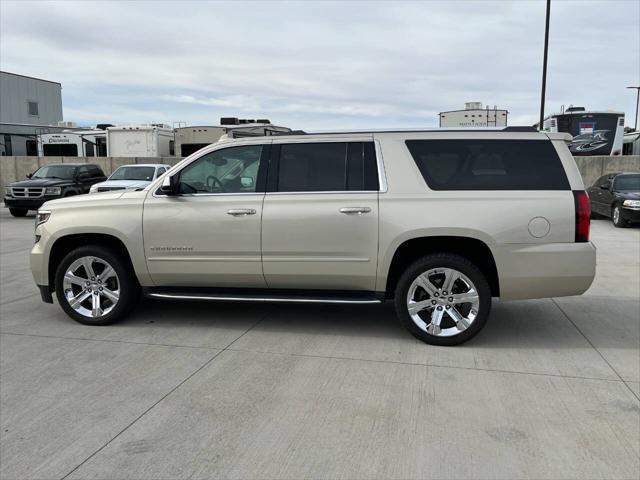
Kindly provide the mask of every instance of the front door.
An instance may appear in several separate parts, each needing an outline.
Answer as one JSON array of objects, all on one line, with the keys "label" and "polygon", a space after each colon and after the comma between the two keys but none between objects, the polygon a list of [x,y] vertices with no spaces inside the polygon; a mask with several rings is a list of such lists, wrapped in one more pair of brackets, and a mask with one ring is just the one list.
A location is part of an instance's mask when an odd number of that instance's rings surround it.
[{"label": "front door", "polygon": [[236,146],[213,151],[202,156],[179,171],[178,195],[168,196],[150,191],[145,203],[143,216],[144,246],[148,268],[153,281],[158,286],[249,287],[266,287],[261,264],[260,233],[267,161],[263,161],[269,150],[268,144]]},{"label": "front door", "polygon": [[378,180],[373,140],[365,141],[273,144],[272,166],[269,170],[268,192],[264,201],[262,239],[263,266],[266,282],[270,288],[374,291],[376,279],[378,236]]}]

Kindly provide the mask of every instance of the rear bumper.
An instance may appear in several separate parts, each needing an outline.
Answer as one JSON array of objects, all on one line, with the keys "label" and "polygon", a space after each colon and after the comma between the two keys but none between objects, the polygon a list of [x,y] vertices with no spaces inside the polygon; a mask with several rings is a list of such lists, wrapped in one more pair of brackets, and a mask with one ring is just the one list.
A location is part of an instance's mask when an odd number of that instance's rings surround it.
[{"label": "rear bumper", "polygon": [[591,242],[581,243],[522,244],[509,244],[496,246],[494,253],[500,282],[500,298],[504,300],[527,299],[579,295],[585,292],[591,285],[595,276],[596,258],[596,248]]}]

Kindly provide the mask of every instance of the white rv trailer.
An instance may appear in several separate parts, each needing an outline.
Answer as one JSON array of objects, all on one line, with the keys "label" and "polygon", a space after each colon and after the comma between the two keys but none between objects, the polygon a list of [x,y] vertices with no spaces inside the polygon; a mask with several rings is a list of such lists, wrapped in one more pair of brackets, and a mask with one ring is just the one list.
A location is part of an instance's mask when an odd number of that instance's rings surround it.
[{"label": "white rv trailer", "polygon": [[623,155],[640,155],[640,131],[624,133],[623,144]]},{"label": "white rv trailer", "polygon": [[82,130],[66,130],[55,133],[41,133],[37,135],[37,150],[39,156],[58,156],[81,157],[102,157],[107,156],[107,140],[105,130],[101,129],[88,130],[87,128]]},{"label": "white rv trailer", "polygon": [[148,125],[109,127],[107,129],[107,155],[113,157],[162,157],[174,155],[174,132],[172,128],[166,125],[154,124]]},{"label": "white rv trailer", "polygon": [[233,138],[252,136],[268,136],[283,132],[291,132],[290,128],[272,125],[269,120],[265,119],[251,120],[240,119],[233,117],[221,118],[220,126],[198,126],[180,127],[175,129],[175,154],[179,157],[186,157],[206,146],[216,142],[224,135],[228,137]]},{"label": "white rv trailer", "polygon": [[573,138],[569,144],[569,148],[572,154],[578,156],[601,155],[610,155],[614,156],[622,154],[624,130],[624,112],[606,111],[589,111],[582,107],[576,107],[572,106],[558,114],[553,114],[545,118],[543,122],[543,130],[552,133],[560,132],[572,134]]}]

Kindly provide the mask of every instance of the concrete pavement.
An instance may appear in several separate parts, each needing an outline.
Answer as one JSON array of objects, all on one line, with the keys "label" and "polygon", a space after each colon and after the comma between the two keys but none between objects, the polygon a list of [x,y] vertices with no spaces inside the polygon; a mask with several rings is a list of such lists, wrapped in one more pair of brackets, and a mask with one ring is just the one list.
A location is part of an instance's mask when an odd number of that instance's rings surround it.
[{"label": "concrete pavement", "polygon": [[0,212],[0,478],[403,478],[638,478],[640,468],[640,229],[616,229],[606,220],[592,222],[592,238],[598,248],[598,271],[595,283],[585,296],[531,301],[496,303],[487,327],[476,339],[459,348],[436,348],[419,343],[399,326],[391,305],[361,307],[178,303],[144,300],[128,320],[110,327],[88,327],[74,323],[56,306],[41,303],[28,271],[27,255],[32,241],[34,219],[13,219],[4,208]]}]

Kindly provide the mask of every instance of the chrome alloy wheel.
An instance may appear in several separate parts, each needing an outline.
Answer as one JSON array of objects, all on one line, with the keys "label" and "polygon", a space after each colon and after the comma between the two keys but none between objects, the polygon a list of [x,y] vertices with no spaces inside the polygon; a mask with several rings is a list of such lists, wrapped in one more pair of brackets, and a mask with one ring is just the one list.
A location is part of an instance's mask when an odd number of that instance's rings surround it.
[{"label": "chrome alloy wheel", "polygon": [[480,299],[476,288],[471,280],[461,272],[450,268],[435,268],[422,273],[412,282],[407,295],[407,307],[409,315],[418,328],[433,336],[447,337],[459,334],[468,328],[474,322],[479,310]]},{"label": "chrome alloy wheel", "polygon": [[91,318],[98,318],[108,314],[117,305],[120,295],[120,282],[114,268],[105,260],[91,256],[85,256],[77,259],[69,265],[64,276],[63,283],[64,295],[69,305],[80,315]]}]

